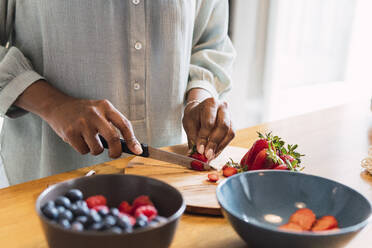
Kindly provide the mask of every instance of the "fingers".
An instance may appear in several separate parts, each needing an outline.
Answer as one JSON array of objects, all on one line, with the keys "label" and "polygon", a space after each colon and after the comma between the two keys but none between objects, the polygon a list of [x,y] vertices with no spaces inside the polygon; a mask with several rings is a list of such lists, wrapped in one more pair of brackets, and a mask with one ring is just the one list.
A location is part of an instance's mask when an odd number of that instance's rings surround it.
[{"label": "fingers", "polygon": [[87,154],[90,150],[83,138],[82,136],[78,135],[71,135],[68,137],[68,141],[71,146],[77,151],[82,154]]},{"label": "fingers", "polygon": [[90,153],[93,155],[98,155],[102,153],[104,149],[98,137],[98,130],[94,130],[94,131],[90,129],[86,129],[83,133],[83,137],[90,150]]},{"label": "fingers", "polygon": [[229,113],[227,110],[227,105],[228,104],[224,103],[219,106],[217,113],[215,125],[214,129],[211,132],[208,138],[208,141],[206,147],[206,152],[205,154],[208,159],[209,160],[213,159],[218,152],[219,152],[217,148],[221,145],[221,143],[226,137],[226,139],[230,138],[228,136],[231,124],[230,119]]},{"label": "fingers", "polygon": [[98,132],[103,136],[107,143],[109,148],[109,156],[112,158],[117,158],[121,156],[122,150],[120,139],[120,137],[118,133],[115,129],[112,124],[107,121],[103,119],[101,119],[99,124],[98,127]]},{"label": "fingers", "polygon": [[208,155],[211,155],[209,150],[206,149],[207,143],[208,143],[208,139],[211,133],[215,126],[216,118],[218,107],[218,106],[215,99],[213,98],[209,98],[202,102],[201,108],[199,112],[200,124],[200,129],[198,133],[198,136],[196,140],[197,151],[201,154],[205,154],[208,159]]},{"label": "fingers", "polygon": [[115,109],[111,109],[107,114],[107,118],[119,129],[125,140],[129,149],[134,153],[138,155],[143,153],[142,147],[136,138],[134,134],[133,128],[129,120],[123,115],[118,111]]}]

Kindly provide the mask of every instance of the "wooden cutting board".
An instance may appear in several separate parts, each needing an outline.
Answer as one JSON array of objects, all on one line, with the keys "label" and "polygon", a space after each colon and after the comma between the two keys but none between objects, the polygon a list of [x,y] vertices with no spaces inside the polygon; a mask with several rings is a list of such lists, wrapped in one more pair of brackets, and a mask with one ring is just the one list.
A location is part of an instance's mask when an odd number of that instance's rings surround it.
[{"label": "wooden cutting board", "polygon": [[[186,211],[200,214],[217,215],[221,215],[221,210],[215,194],[218,183],[225,179],[219,171],[220,179],[217,183],[212,183],[207,180],[207,175],[211,171],[205,171],[201,172],[187,169],[181,166],[160,161],[141,157],[135,157],[128,164],[124,171],[125,174],[133,174],[146,176],[164,181],[177,188],[182,193],[187,205]],[[228,146],[216,159],[211,162],[211,165],[219,170],[231,157],[234,161],[239,162],[248,149],[232,146]],[[188,149],[186,145],[178,145],[163,149],[165,150],[185,155],[187,154]]]}]

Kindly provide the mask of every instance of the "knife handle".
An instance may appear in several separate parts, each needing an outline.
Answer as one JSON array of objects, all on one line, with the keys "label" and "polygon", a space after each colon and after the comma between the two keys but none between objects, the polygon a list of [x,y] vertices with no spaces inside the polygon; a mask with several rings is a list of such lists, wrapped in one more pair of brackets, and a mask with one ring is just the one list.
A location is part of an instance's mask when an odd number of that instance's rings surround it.
[{"label": "knife handle", "polygon": [[[129,154],[136,155],[130,150],[129,149],[125,141],[126,140],[120,139],[121,144],[122,148],[122,151]],[[141,145],[143,152],[142,154],[138,155],[139,156],[145,157],[149,157],[148,145],[146,144],[142,144],[141,142],[140,146]],[[104,148],[108,149],[108,144],[106,140],[100,135],[99,134],[99,138]]]}]

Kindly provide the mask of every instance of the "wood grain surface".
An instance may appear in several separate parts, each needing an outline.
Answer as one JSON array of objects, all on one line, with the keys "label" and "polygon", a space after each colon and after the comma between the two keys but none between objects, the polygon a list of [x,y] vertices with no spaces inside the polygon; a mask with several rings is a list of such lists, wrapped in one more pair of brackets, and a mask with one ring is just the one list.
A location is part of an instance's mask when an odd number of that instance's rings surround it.
[{"label": "wood grain surface", "polygon": [[[180,190],[186,202],[187,208],[187,212],[201,214],[218,215],[222,215],[221,210],[216,197],[216,191],[217,185],[225,179],[221,174],[220,170],[225,163],[231,158],[235,161],[239,162],[243,156],[247,151],[247,149],[233,146],[227,146],[224,150],[217,158],[211,161],[211,166],[217,170],[215,171],[198,171],[190,170],[181,166],[147,158],[139,157],[133,158],[125,169],[125,174],[133,174],[151,177],[166,182]],[[164,150],[184,155],[188,154],[188,147],[186,145],[181,145],[164,148]],[[207,173],[218,173],[220,176],[220,180],[216,183],[209,182],[207,179]]]},{"label": "wood grain surface", "polygon": [[[372,202],[372,176],[364,172],[360,165],[360,161],[367,155],[369,145],[372,145],[372,123],[369,100],[358,103],[342,106],[253,127],[238,131],[236,137],[230,145],[249,148],[256,138],[256,131],[262,131],[271,130],[291,143],[299,143],[299,151],[307,155],[304,161],[306,167],[305,172],[329,178],[345,184],[355,189]],[[34,206],[37,196],[48,186],[65,180],[82,176],[91,169],[95,169],[98,174],[111,173],[123,173],[123,169],[130,160],[130,158],[116,160],[102,164],[89,167],[5,188],[0,190],[0,247],[11,248],[15,247],[26,248],[43,248],[47,246]],[[176,248],[202,247],[225,248],[238,248],[247,247],[224,218],[190,214],[184,214],[181,220],[171,247]],[[362,248],[371,246],[372,224],[369,224],[344,247],[351,248]]]}]

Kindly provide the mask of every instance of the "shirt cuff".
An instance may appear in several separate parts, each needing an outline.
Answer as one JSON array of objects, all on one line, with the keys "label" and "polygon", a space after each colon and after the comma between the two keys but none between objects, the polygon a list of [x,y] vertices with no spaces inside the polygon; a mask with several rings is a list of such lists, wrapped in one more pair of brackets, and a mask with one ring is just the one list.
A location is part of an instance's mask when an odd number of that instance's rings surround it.
[{"label": "shirt cuff", "polygon": [[213,85],[208,81],[202,80],[196,80],[194,81],[190,81],[187,86],[186,93],[190,91],[191,89],[196,88],[201,88],[209,92],[213,98],[217,99],[219,98],[219,95],[217,91]]},{"label": "shirt cuff", "polygon": [[27,112],[25,110],[12,106],[12,105],[16,100],[23,92],[28,87],[33,83],[44,78],[34,71],[26,71],[22,73],[10,81],[0,92],[0,115],[3,116],[7,115],[9,117],[15,117]]}]

